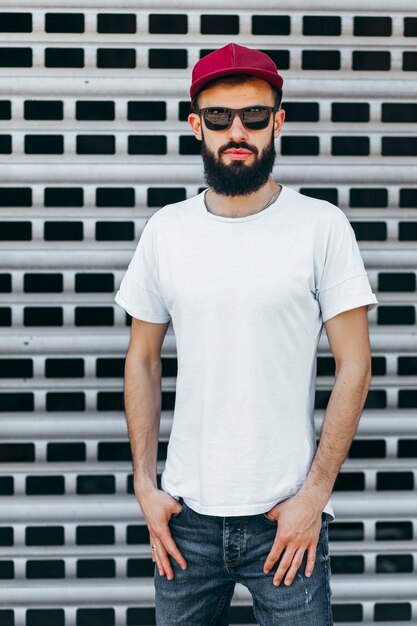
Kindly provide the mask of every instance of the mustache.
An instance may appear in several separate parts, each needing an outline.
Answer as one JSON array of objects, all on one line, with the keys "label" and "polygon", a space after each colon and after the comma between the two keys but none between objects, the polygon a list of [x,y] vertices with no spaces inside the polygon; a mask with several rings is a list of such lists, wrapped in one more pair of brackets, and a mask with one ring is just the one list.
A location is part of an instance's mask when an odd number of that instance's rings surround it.
[{"label": "mustache", "polygon": [[238,142],[230,141],[229,143],[224,145],[219,148],[218,153],[219,155],[224,152],[231,149],[239,149],[239,148],[247,150],[252,152],[256,155],[258,155],[258,150],[256,146],[249,144],[245,142]]}]

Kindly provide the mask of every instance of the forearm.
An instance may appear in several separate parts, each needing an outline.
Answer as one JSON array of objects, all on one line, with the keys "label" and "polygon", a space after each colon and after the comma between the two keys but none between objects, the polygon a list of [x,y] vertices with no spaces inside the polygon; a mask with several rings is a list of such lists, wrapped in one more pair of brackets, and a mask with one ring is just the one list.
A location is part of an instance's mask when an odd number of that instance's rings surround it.
[{"label": "forearm", "polygon": [[318,447],[307,477],[300,491],[305,494],[314,494],[319,507],[324,507],[330,498],[335,481],[355,435],[368,392],[371,375],[370,371],[357,366],[347,364],[341,366],[337,374],[334,386],[325,413]]},{"label": "forearm", "polygon": [[157,489],[156,473],[157,469],[157,454],[160,424],[161,402],[161,361],[153,365],[142,362],[128,353],[126,358],[124,392],[126,418],[131,448],[134,474],[134,486],[136,497],[152,489]]}]

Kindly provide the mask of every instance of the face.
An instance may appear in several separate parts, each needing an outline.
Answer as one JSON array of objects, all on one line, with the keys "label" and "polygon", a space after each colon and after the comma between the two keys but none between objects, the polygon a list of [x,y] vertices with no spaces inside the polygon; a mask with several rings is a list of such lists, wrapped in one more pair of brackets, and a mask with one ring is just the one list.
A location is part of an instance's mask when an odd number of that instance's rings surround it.
[{"label": "face", "polygon": [[[202,141],[202,154],[206,183],[218,194],[230,196],[246,195],[260,189],[269,179],[275,160],[274,138],[278,136],[285,118],[285,111],[281,110],[271,114],[267,128],[260,130],[248,130],[236,114],[231,125],[228,129],[217,131],[208,129],[202,116],[195,113],[189,115],[188,120],[197,139]],[[220,107],[243,108],[259,105],[274,106],[274,95],[269,83],[260,79],[254,78],[250,82],[237,85],[218,85],[201,91],[198,104],[200,108],[216,106]]]}]

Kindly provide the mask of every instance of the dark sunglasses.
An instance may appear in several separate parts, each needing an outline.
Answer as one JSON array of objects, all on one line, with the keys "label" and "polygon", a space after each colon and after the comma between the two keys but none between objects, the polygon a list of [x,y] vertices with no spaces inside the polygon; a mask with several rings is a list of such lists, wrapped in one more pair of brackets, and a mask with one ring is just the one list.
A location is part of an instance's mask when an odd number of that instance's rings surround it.
[{"label": "dark sunglasses", "polygon": [[195,110],[198,114],[203,115],[204,120],[208,129],[216,131],[224,130],[230,127],[237,112],[244,126],[250,130],[261,130],[266,128],[269,123],[271,112],[279,111],[279,107],[261,106],[256,106],[240,109],[235,109],[219,107],[208,107]]}]

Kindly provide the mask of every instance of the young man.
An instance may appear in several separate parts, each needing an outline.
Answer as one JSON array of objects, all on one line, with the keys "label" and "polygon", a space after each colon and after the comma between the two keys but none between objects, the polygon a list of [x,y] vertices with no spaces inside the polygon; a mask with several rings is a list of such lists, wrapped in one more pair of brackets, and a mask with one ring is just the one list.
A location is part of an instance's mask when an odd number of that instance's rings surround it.
[{"label": "young man", "polygon": [[[377,306],[351,225],[341,209],[327,202],[309,198],[274,180],[271,175],[275,158],[274,141],[281,131],[286,114],[280,107],[283,80],[271,58],[264,53],[231,43],[201,59],[193,68],[189,122],[196,137],[201,143],[207,189],[190,199],[163,207],[149,218],[115,300],[133,317],[125,374],[125,406],[133,456],[135,492],[149,530],[154,568],[156,619],[158,626],[228,624],[228,612],[236,581],[246,586],[253,597],[254,612],[260,626],[327,626],[332,624],[328,531],[328,522],[335,517],[330,497],[337,474],[348,451],[366,399],[371,376],[367,311]],[[171,319],[176,338],[178,366],[175,410],[160,491],[156,483],[156,465],[161,402],[161,346]],[[324,322],[336,365],[336,379],[327,408],[317,451],[314,424],[314,404],[317,348]]]}]

